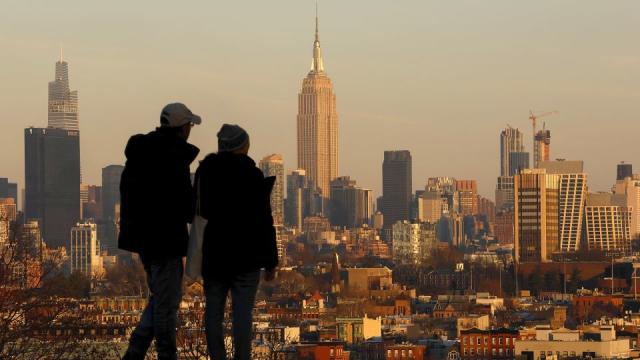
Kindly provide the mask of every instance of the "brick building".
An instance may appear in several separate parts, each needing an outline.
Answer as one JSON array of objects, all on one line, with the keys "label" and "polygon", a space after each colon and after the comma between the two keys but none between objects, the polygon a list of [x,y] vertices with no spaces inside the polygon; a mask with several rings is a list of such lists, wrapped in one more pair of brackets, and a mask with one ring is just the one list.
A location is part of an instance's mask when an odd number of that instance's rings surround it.
[{"label": "brick building", "polygon": [[519,332],[515,330],[503,328],[498,329],[484,330],[474,329],[462,330],[460,337],[460,355],[462,359],[514,359],[515,343],[519,336]]}]

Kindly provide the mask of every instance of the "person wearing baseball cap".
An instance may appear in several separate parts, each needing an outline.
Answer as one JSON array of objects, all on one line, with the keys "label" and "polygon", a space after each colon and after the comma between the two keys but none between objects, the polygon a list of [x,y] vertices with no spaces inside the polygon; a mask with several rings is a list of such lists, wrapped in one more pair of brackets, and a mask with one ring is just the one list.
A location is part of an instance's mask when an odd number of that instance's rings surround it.
[{"label": "person wearing baseball cap", "polygon": [[151,342],[155,339],[158,359],[177,360],[176,334],[177,312],[181,298],[183,270],[183,258],[186,254],[188,242],[188,224],[193,220],[195,207],[195,196],[190,177],[190,165],[198,155],[200,149],[187,142],[192,126],[202,123],[202,119],[182,103],[170,103],[163,108],[160,115],[160,126],[147,134],[140,134],[130,137],[125,149],[126,161],[120,184],[120,232],[118,240],[118,248],[139,254],[146,273],[150,296],[149,300],[138,325],[131,335],[127,351],[123,359],[144,359]]}]

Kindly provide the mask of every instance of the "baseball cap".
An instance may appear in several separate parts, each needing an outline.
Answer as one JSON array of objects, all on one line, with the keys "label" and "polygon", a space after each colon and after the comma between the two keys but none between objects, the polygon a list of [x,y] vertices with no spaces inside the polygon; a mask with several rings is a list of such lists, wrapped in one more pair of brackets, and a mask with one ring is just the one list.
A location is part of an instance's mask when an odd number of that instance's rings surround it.
[{"label": "baseball cap", "polygon": [[183,126],[188,123],[199,124],[202,122],[201,117],[197,115],[192,113],[184,104],[180,103],[170,103],[164,107],[161,113],[161,126],[174,128]]}]

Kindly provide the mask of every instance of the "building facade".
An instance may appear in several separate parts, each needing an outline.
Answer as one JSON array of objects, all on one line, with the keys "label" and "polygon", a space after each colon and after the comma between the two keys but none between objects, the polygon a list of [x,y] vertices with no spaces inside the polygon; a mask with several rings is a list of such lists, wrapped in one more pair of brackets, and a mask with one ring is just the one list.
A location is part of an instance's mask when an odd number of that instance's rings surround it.
[{"label": "building facade", "polygon": [[302,228],[302,222],[304,218],[305,203],[304,198],[304,193],[308,183],[305,170],[298,169],[291,172],[287,177],[287,196],[285,202],[285,221],[288,226],[294,227],[301,231]]},{"label": "building facade", "polygon": [[464,216],[470,215],[474,215],[478,214],[479,208],[478,199],[477,182],[474,180],[456,180],[456,190],[458,197],[458,206],[459,204],[458,213]]},{"label": "building facade", "polygon": [[623,180],[628,177],[628,178],[632,178],[633,176],[633,165],[622,162],[622,163],[618,164],[617,167],[616,180],[619,181]]},{"label": "building facade", "polygon": [[514,222],[515,226],[514,233],[515,238],[516,262],[541,262],[551,261],[552,255],[560,250],[559,237],[559,176],[554,174],[547,174],[544,169],[530,169],[522,172],[514,177],[515,203]]},{"label": "building facade", "polygon": [[422,216],[417,219],[420,221],[424,221],[433,223],[437,223],[443,215],[445,209],[444,205],[444,201],[440,193],[436,191],[425,191],[422,195],[422,210],[421,214]]},{"label": "building facade", "polygon": [[516,341],[515,348],[515,356],[528,360],[542,360],[552,358],[558,359],[565,358],[625,359],[630,358],[630,343],[628,339],[617,339],[615,329],[611,326],[602,326],[598,335],[597,340],[592,337],[588,337],[581,335],[579,331],[563,329],[557,330],[552,330],[549,328],[537,328],[535,339],[524,339]]},{"label": "building facade", "polygon": [[338,340],[350,345],[356,344],[360,344],[369,339],[382,336],[382,321],[380,317],[374,319],[368,318],[366,315],[362,318],[336,318],[336,328]]},{"label": "building facade", "polygon": [[616,181],[616,183],[613,188],[613,192],[617,195],[623,195],[625,198],[625,205],[631,210],[631,236],[634,238],[640,236],[640,180],[635,177],[625,177],[624,179]]},{"label": "building facade", "polygon": [[400,151],[385,151],[382,169],[383,177],[383,192],[382,209],[380,209],[384,215],[384,220],[385,228],[391,228],[396,222],[401,221],[410,220],[410,212],[412,196],[412,158],[410,152],[405,149]]},{"label": "building facade", "polygon": [[524,152],[524,146],[523,133],[516,129],[509,126],[501,132],[500,139],[500,164],[501,168],[500,172],[500,176],[513,176],[510,170],[510,168],[512,153],[517,152]]},{"label": "building facade", "polygon": [[510,245],[514,244],[514,210],[507,210],[505,211],[501,211],[496,214],[496,219],[494,227],[494,235],[500,245]]},{"label": "building facade", "polygon": [[426,346],[422,345],[402,344],[396,344],[384,347],[385,355],[384,359],[387,360],[421,360],[425,359]]},{"label": "building facade", "polygon": [[278,154],[273,154],[263,158],[259,163],[259,166],[265,177],[275,177],[275,182],[271,194],[271,206],[274,223],[274,225],[281,226],[284,224],[284,164],[282,155]]},{"label": "building facade", "polygon": [[116,220],[116,208],[120,201],[120,182],[124,166],[120,165],[110,165],[102,168],[102,207],[103,205],[102,214],[104,219],[114,221]]},{"label": "building facade", "polygon": [[404,221],[400,221],[393,225],[392,245],[394,261],[399,264],[420,264],[422,260],[429,256],[435,248],[437,244],[437,237],[436,232],[437,224],[424,222],[420,223]]},{"label": "building facade", "polygon": [[483,330],[477,329],[462,330],[460,336],[460,354],[462,359],[511,359],[515,357],[515,345],[519,335],[517,330],[503,328],[497,329]]},{"label": "building facade", "polygon": [[10,198],[14,199],[14,202],[17,206],[18,202],[18,196],[17,183],[15,183],[9,182],[9,178],[0,178],[0,198]]},{"label": "building facade", "polygon": [[587,193],[587,175],[584,171],[584,165],[582,161],[571,161],[559,160],[557,161],[544,161],[540,162],[539,167],[545,169],[548,174],[555,174],[559,176],[559,222],[560,250],[563,252],[573,252],[579,249],[582,232],[585,204]]},{"label": "building facade", "polygon": [[514,176],[522,170],[530,168],[530,154],[527,152],[521,151],[523,152],[513,152],[510,154],[509,165],[509,176]]},{"label": "building facade", "polygon": [[42,235],[48,247],[52,248],[64,246],[68,249],[70,229],[80,220],[80,153],[79,132],[75,130],[69,130],[54,128],[27,128],[24,133],[25,149],[25,217],[29,219],[38,219],[41,224]]},{"label": "building facade", "polygon": [[98,278],[102,276],[104,271],[103,261],[100,250],[100,244],[97,235],[97,226],[93,223],[79,223],[71,229],[70,252],[70,272],[79,272],[91,278]]},{"label": "building facade", "polygon": [[359,227],[365,224],[370,224],[373,213],[373,202],[371,190],[361,188],[356,186],[356,181],[347,176],[335,178],[331,183],[330,220],[333,226],[345,227],[350,229]]},{"label": "building facade", "polygon": [[502,210],[508,210],[513,209],[514,205],[514,177],[510,176],[498,177],[496,192],[495,190],[496,205],[497,209]]},{"label": "building facade", "polygon": [[15,222],[17,219],[17,206],[15,201],[12,197],[4,198],[0,197],[0,216],[4,216],[7,221],[11,222]]},{"label": "building facade", "polygon": [[631,233],[632,209],[626,206],[626,198],[622,195],[615,195],[607,193],[599,193],[597,194],[589,194],[585,209],[586,245],[589,250],[598,250],[608,252],[614,252],[622,254],[629,254],[631,251],[632,239]]}]

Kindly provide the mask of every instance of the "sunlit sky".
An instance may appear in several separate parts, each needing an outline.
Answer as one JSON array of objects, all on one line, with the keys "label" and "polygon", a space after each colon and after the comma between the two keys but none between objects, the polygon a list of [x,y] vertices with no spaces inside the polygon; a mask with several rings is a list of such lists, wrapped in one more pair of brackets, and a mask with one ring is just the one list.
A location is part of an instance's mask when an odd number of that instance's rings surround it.
[{"label": "sunlit sky", "polygon": [[[508,124],[525,131],[530,140],[529,109],[560,111],[546,121],[552,132],[552,157],[586,161],[590,190],[608,190],[615,179],[615,165],[622,160],[640,165],[640,45],[640,1],[542,0],[530,1],[320,0],[320,36],[326,69],[335,86],[339,120],[340,172],[380,195],[383,150],[409,149],[413,157],[413,187],[422,189],[428,177],[445,176],[478,180],[480,193],[492,199],[499,171],[499,132]],[[204,124],[194,129],[191,141],[202,149],[201,157],[216,149],[216,133],[222,122],[239,123],[252,134],[251,155],[257,160],[270,153],[283,153],[287,171],[296,168],[296,128],[297,94],[311,62],[315,6],[313,0],[231,1],[43,1],[3,0],[0,16],[0,95],[2,110],[0,137],[0,176],[24,184],[23,128],[30,126],[43,127],[47,125],[47,83],[53,79],[61,43],[70,69],[71,88],[79,91],[83,181],[99,185],[102,166],[124,163],[123,148],[130,134],[150,131],[157,123],[161,107],[167,102],[181,101],[203,117]]]}]

